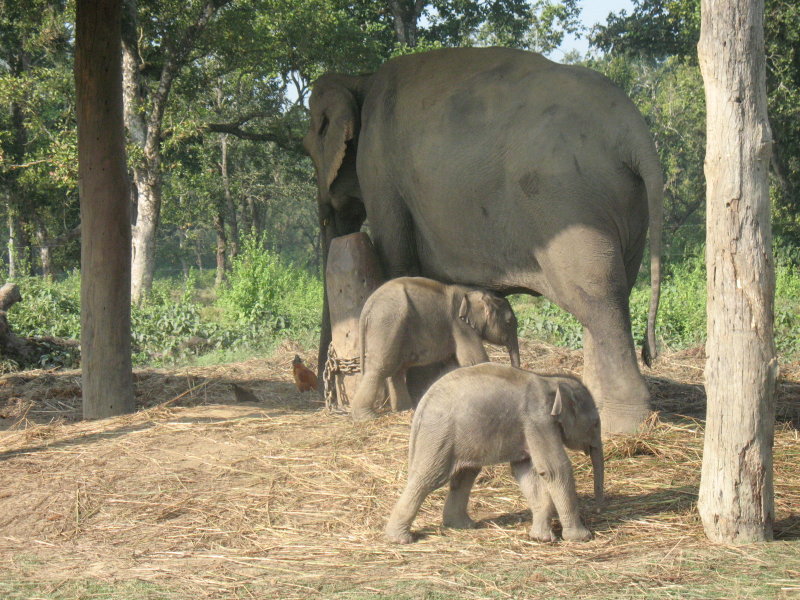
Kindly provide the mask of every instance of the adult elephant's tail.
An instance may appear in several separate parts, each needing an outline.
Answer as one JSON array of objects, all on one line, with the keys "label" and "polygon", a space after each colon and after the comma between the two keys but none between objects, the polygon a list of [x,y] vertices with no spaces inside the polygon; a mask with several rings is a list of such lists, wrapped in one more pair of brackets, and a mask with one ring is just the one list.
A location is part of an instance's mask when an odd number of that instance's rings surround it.
[{"label": "adult elephant's tail", "polygon": [[650,260],[651,297],[648,315],[646,334],[642,349],[642,359],[649,368],[657,355],[655,325],[660,297],[661,275],[661,263],[663,219],[663,178],[658,155],[649,137],[644,147],[647,148],[638,159],[637,169],[644,182],[648,199]]}]

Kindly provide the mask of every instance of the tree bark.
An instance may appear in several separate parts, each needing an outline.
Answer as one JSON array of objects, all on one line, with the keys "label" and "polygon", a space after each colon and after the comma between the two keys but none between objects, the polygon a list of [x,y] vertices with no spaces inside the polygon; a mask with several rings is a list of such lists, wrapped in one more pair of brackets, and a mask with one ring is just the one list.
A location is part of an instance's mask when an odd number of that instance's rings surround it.
[{"label": "tree bark", "polygon": [[417,46],[417,29],[418,21],[425,4],[424,0],[389,0],[389,7],[393,17],[393,21],[396,39],[400,45],[411,47]]},{"label": "tree bark", "polygon": [[42,217],[37,217],[36,224],[36,233],[37,243],[39,247],[39,252],[43,278],[50,281],[53,279],[53,271],[51,251],[51,245],[47,243],[47,237],[46,226]]},{"label": "tree bark", "polygon": [[223,282],[225,278],[226,264],[226,251],[227,245],[225,227],[224,208],[218,204],[214,220],[214,226],[216,237],[216,264],[215,287],[219,287]]},{"label": "tree bark", "polygon": [[8,275],[9,279],[15,279],[17,276],[18,265],[17,238],[17,223],[13,213],[13,209],[10,202],[9,203],[7,216],[8,238],[7,246],[8,262]]},{"label": "tree bark", "polygon": [[774,400],[777,366],[773,335],[774,274],[768,189],[771,136],[767,118],[763,29],[763,0],[703,0],[699,59],[705,87],[707,110],[707,145],[705,165],[707,184],[707,223],[708,319],[707,360],[705,372],[708,407],[698,508],[707,535],[712,541],[742,543],[771,539],[774,517],[772,454],[775,415]]},{"label": "tree bark", "polygon": [[237,256],[239,252],[239,232],[237,214],[237,210],[231,193],[228,163],[228,137],[226,133],[221,136],[221,171],[223,187],[223,192],[230,231],[230,236],[228,239],[228,251],[231,259]]},{"label": "tree bark", "polygon": [[123,119],[120,28],[121,0],[77,0],[75,76],[77,96],[79,187],[83,234],[81,241],[81,329],[83,414],[88,420],[133,412],[134,400],[131,360],[130,281],[130,222],[129,183],[126,167],[125,142]]}]

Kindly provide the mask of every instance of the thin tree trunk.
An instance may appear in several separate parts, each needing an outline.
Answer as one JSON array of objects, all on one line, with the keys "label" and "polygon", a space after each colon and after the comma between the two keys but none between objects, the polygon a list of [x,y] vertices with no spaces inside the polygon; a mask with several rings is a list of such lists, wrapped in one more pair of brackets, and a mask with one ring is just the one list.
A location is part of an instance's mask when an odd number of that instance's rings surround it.
[{"label": "thin tree trunk", "polygon": [[703,0],[701,34],[698,49],[706,96],[707,114],[707,145],[705,165],[707,184],[707,213],[708,327],[706,377],[708,408],[698,508],[706,534],[712,541],[742,543],[771,539],[774,519],[772,450],[775,412],[774,399],[777,365],[773,336],[774,267],[772,253],[768,185],[771,139],[767,117],[763,33],[763,0]]},{"label": "thin tree trunk", "polygon": [[225,278],[226,248],[227,247],[225,230],[224,215],[224,208],[218,205],[214,220],[214,227],[216,235],[216,264],[215,287],[219,287],[223,282]]},{"label": "thin tree trunk", "polygon": [[126,167],[121,81],[120,0],[77,0],[75,75],[77,97],[79,184],[82,229],[81,250],[81,329],[83,414],[86,419],[99,418],[133,412],[134,400],[130,340],[130,224],[129,183]]},{"label": "thin tree trunk", "polygon": [[135,184],[138,191],[136,224],[133,229],[132,250],[132,298],[134,302],[141,302],[151,288],[155,269],[156,249],[156,234],[160,218],[161,196],[161,177],[160,166],[151,166],[146,169],[135,169]]},{"label": "thin tree trunk", "polygon": [[39,253],[43,279],[51,281],[53,278],[53,272],[51,252],[51,247],[47,238],[47,234],[45,224],[42,218],[37,218],[36,225],[36,237],[39,248]]},{"label": "thin tree trunk", "polygon": [[230,182],[228,166],[228,135],[224,133],[221,137],[221,171],[225,203],[230,231],[230,236],[228,240],[228,251],[231,259],[237,256],[239,252],[239,234],[237,212],[230,188]]},{"label": "thin tree trunk", "polygon": [[11,281],[17,277],[17,266],[18,262],[17,257],[17,223],[13,213],[10,202],[7,215],[8,239],[7,247],[8,261],[8,277]]},{"label": "thin tree trunk", "polygon": [[184,279],[188,279],[189,275],[189,266],[186,257],[186,233],[181,227],[177,228],[177,233],[179,249],[179,258]]}]

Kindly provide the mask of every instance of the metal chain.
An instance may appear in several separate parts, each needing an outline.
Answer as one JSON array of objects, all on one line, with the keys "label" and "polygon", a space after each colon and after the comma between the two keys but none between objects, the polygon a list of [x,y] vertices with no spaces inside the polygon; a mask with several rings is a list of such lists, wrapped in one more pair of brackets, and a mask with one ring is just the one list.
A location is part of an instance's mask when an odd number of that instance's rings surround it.
[{"label": "metal chain", "polygon": [[[349,400],[343,382],[343,376],[350,375],[360,373],[360,357],[345,359],[340,359],[337,355],[332,341],[328,348],[328,356],[323,373],[323,379],[325,403],[326,407],[329,411],[346,412],[349,405]],[[336,404],[334,407],[334,396],[336,396]],[[338,374],[343,375],[339,378],[335,377]]]}]

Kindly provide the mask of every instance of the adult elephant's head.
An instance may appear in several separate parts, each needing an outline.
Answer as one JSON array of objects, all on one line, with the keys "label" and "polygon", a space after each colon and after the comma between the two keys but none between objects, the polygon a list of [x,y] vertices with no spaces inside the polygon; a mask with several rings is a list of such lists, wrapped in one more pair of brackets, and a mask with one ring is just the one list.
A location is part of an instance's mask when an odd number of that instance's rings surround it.
[{"label": "adult elephant's head", "polygon": [[318,189],[318,205],[324,262],[326,262],[328,247],[332,238],[359,231],[366,217],[356,171],[356,157],[361,120],[360,107],[368,77],[357,77],[335,74],[325,74],[315,82],[310,100],[310,127],[302,143],[315,164]]},{"label": "adult elephant's head", "polygon": [[[318,188],[318,212],[323,263],[323,274],[325,274],[330,243],[333,238],[359,231],[366,217],[356,170],[356,157],[361,120],[360,107],[369,77],[356,77],[334,74],[325,74],[315,82],[310,101],[310,127],[302,143],[315,164]],[[318,374],[321,378],[327,358],[328,346],[331,340],[331,322],[326,288],[324,294],[318,365]]]}]

